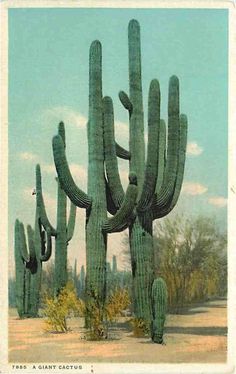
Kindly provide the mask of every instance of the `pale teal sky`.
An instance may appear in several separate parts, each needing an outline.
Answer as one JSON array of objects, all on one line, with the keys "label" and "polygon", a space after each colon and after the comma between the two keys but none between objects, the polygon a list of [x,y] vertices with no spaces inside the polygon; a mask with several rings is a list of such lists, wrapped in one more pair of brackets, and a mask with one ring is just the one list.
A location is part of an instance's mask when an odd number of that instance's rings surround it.
[{"label": "pale teal sky", "polygon": [[[198,9],[79,9],[9,9],[9,243],[12,251],[14,221],[16,217],[27,223],[34,223],[34,198],[30,192],[34,187],[34,167],[37,162],[41,163],[45,194],[50,218],[55,223],[55,198],[56,186],[54,180],[53,161],[51,147],[51,139],[57,130],[57,123],[63,119],[67,127],[67,154],[79,185],[86,189],[86,175],[87,149],[85,124],[88,110],[88,53],[91,42],[95,39],[101,40],[103,51],[103,93],[112,97],[114,101],[117,124],[117,138],[121,144],[127,145],[127,114],[118,101],[118,90],[128,90],[128,67],[127,26],[130,19],[135,18],[139,21],[141,28],[143,85],[145,116],[148,87],[151,79],[159,78],[162,96],[162,117],[166,118],[168,78],[174,74],[180,78],[181,100],[181,112],[186,113],[189,119],[188,152],[186,164],[185,183],[176,211],[189,215],[200,213],[213,215],[226,227],[227,167],[227,132],[228,10]],[[80,263],[84,263],[84,229],[83,212],[79,211],[76,236],[71,243],[70,259],[77,257]],[[120,250],[120,235],[113,235],[110,239],[109,257]],[[123,161],[120,165],[122,176],[126,179],[127,165]]]}]

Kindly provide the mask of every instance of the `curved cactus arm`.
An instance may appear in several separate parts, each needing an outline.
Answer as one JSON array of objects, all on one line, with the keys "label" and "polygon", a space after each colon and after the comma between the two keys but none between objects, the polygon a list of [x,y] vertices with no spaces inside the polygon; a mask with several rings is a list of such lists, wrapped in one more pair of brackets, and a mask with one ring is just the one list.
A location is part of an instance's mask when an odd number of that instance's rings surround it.
[{"label": "curved cactus arm", "polygon": [[120,91],[119,94],[119,98],[122,104],[126,110],[128,110],[130,115],[131,115],[133,110],[133,106],[128,96],[124,91]]},{"label": "curved cactus arm", "polygon": [[149,90],[148,107],[148,140],[147,157],[145,169],[145,174],[143,187],[139,202],[136,210],[145,211],[151,206],[156,186],[158,170],[158,152],[160,124],[160,91],[159,82],[156,80],[152,80],[150,86]]},{"label": "curved cactus arm", "polygon": [[130,183],[128,187],[122,204],[120,208],[117,212],[113,217],[107,219],[102,226],[102,228],[103,232],[108,233],[120,232],[126,228],[134,217],[134,208],[135,208],[138,191],[137,186],[137,178],[135,174],[131,173],[130,173],[129,177]]},{"label": "curved cactus arm", "polygon": [[74,181],[70,172],[65,153],[64,145],[62,139],[59,135],[55,135],[53,139],[53,150],[54,160],[56,168],[60,183],[63,189],[73,204],[79,207],[89,209],[92,203],[92,199],[88,195],[78,188]]},{"label": "curved cactus arm", "polygon": [[22,258],[26,264],[30,262],[30,256],[27,247],[25,231],[24,226],[22,222],[19,222],[19,229],[20,247],[20,251]]},{"label": "curved cactus arm", "polygon": [[55,235],[57,234],[55,229],[51,224],[47,216],[46,210],[43,197],[42,188],[41,171],[40,166],[38,163],[36,166],[36,200],[37,206],[39,210],[40,219],[42,224],[45,229],[49,228],[53,236],[57,236]]},{"label": "curved cactus arm", "polygon": [[158,152],[158,172],[156,186],[155,192],[157,196],[160,193],[164,178],[164,174],[166,163],[166,128],[165,121],[160,119],[159,143]]},{"label": "curved cactus arm", "polygon": [[103,110],[104,132],[104,142],[105,164],[107,178],[113,201],[117,209],[121,206],[123,200],[125,195],[123,189],[120,179],[117,160],[116,151],[114,129],[114,116],[113,105],[112,101],[110,97],[103,97]]},{"label": "curved cactus arm", "polygon": [[164,174],[163,183],[160,192],[157,196],[157,203],[164,207],[172,197],[174,189],[176,176],[177,172],[178,162],[178,155],[180,136],[180,129],[179,106],[179,82],[177,76],[171,76],[169,83],[168,113],[168,134],[167,157],[165,169]]},{"label": "curved cactus arm", "polygon": [[153,211],[154,219],[161,218],[168,214],[175,206],[178,200],[182,185],[184,173],[185,160],[186,156],[187,136],[187,127],[188,127],[186,115],[181,114],[180,119],[180,141],[178,159],[178,166],[174,190],[172,197],[168,205],[167,203],[164,207],[160,205],[159,205],[157,201],[153,204]]},{"label": "curved cactus arm", "polygon": [[65,131],[65,127],[63,122],[60,122],[58,126],[58,135],[61,136],[64,146],[65,148],[66,144],[66,140]]},{"label": "curved cactus arm", "polygon": [[130,152],[125,149],[116,142],[115,144],[116,150],[116,156],[123,159],[128,160],[132,159],[131,158],[131,156]]},{"label": "curved cactus arm", "polygon": [[107,210],[110,214],[114,215],[117,211],[118,210],[114,203],[113,199],[112,198],[112,194],[107,180],[105,176],[104,175],[105,180],[106,196]]},{"label": "curved cactus arm", "polygon": [[29,258],[29,263],[26,264],[26,267],[31,269],[34,267],[36,259],[36,255],[34,241],[34,231],[30,225],[27,225],[27,236],[28,240]]},{"label": "curved cactus arm", "polygon": [[[19,245],[21,256],[27,269],[33,270],[35,265],[36,257],[34,242],[34,232],[31,226],[27,224],[27,242],[26,240],[25,229],[23,223],[19,222],[19,229],[20,247]],[[28,243],[28,247],[27,249],[27,245]]]},{"label": "curved cactus arm", "polygon": [[76,217],[76,206],[72,203],[71,202],[70,209],[70,213],[68,222],[67,227],[67,243],[72,239],[74,232]]},{"label": "curved cactus arm", "polygon": [[51,256],[52,252],[52,238],[51,234],[50,229],[47,229],[46,232],[46,241],[45,238],[45,233],[43,230],[42,235],[43,233],[42,243],[42,253],[40,257],[40,260],[44,262],[49,260]]}]

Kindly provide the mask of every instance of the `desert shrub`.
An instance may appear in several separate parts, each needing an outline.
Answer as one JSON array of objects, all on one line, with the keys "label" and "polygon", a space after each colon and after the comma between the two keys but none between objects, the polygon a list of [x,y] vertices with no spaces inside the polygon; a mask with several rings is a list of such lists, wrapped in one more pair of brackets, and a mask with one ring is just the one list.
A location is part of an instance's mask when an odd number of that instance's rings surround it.
[{"label": "desert shrub", "polygon": [[63,332],[68,332],[67,320],[70,316],[75,315],[81,316],[84,315],[84,309],[85,309],[83,301],[77,298],[74,286],[70,281],[61,291],[57,297],[53,298],[49,296],[44,299],[45,308],[43,313],[46,318],[46,331]]},{"label": "desert shrub", "polygon": [[130,323],[132,328],[133,334],[134,336],[138,338],[140,337],[144,337],[148,335],[149,337],[150,331],[150,324],[143,320],[144,319],[133,317],[135,318],[130,319]]},{"label": "desert shrub", "polygon": [[86,336],[88,340],[100,340],[108,338],[108,330],[112,322],[114,322],[121,314],[123,310],[127,309],[130,303],[129,293],[127,289],[122,289],[118,288],[110,294],[107,299],[103,308],[95,294],[94,293],[92,298],[88,301],[86,308],[86,317],[89,321],[88,327],[89,326]]},{"label": "desert shrub", "polygon": [[111,323],[115,321],[118,317],[122,315],[122,311],[126,309],[127,309],[130,304],[130,298],[128,290],[126,289],[117,288],[108,298],[105,309],[106,316],[106,320]]}]

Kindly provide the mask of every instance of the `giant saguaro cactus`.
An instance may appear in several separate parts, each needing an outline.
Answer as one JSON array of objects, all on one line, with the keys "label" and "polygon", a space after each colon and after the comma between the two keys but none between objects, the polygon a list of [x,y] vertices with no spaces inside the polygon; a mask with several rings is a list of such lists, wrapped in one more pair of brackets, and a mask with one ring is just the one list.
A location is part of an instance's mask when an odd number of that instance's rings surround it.
[{"label": "giant saguaro cactus", "polygon": [[[42,190],[41,175],[40,167],[38,164],[36,167],[36,191],[37,205],[40,213],[40,217],[42,224],[45,229],[50,229],[53,236],[55,236],[55,259],[54,282],[54,294],[57,295],[62,288],[66,285],[67,279],[67,247],[70,240],[72,239],[74,231],[76,215],[76,207],[72,202],[70,208],[70,213],[69,218],[67,224],[67,197],[61,186],[60,182],[57,180],[58,185],[57,192],[57,225],[55,230],[51,224],[47,216],[44,202]],[[65,147],[65,133],[64,124],[61,122],[59,125],[58,132],[63,142],[63,146]]]},{"label": "giant saguaro cactus", "polygon": [[[180,193],[184,171],[187,131],[187,116],[179,114],[179,82],[176,76],[171,77],[169,83],[168,114],[168,133],[166,137],[166,126],[164,121],[160,119],[160,88],[157,80],[152,80],[150,84],[148,103],[148,134],[147,155],[145,163],[144,122],[141,73],[141,61],[140,28],[137,20],[130,20],[128,32],[129,50],[129,97],[123,90],[118,94],[121,102],[129,114],[129,127],[130,131],[129,146],[129,151],[122,153],[123,158],[129,159],[130,170],[134,170],[137,175],[138,187],[138,203],[133,215],[133,219],[129,227],[129,238],[133,279],[134,301],[134,310],[136,318],[143,319],[149,324],[151,320],[151,289],[154,278],[154,261],[152,231],[153,221],[166,215],[174,208]],[[107,187],[110,199],[111,213],[115,213],[122,203],[124,196],[118,170],[116,144],[114,138],[114,120],[112,104],[107,102],[108,108],[104,126],[105,158],[107,181]]]},{"label": "giant saguaro cactus", "polygon": [[[55,136],[53,140],[53,145],[54,159],[60,183],[67,195],[76,206],[86,209],[86,299],[87,311],[89,310],[88,306],[93,301],[98,304],[103,308],[105,300],[106,276],[107,233],[115,232],[123,230],[127,225],[135,205],[137,193],[136,178],[134,174],[130,173],[130,183],[119,210],[113,217],[107,219],[107,205],[106,186],[104,174],[104,162],[105,156],[103,136],[104,128],[104,122],[103,118],[106,114],[106,101],[110,101],[110,98],[103,98],[102,89],[102,53],[100,41],[94,41],[91,45],[90,49],[89,66],[89,116],[87,133],[88,135],[88,189],[87,194],[80,190],[76,185],[72,177],[67,163],[63,141],[60,135]],[[91,319],[88,314],[86,324],[89,328],[91,324]]]}]

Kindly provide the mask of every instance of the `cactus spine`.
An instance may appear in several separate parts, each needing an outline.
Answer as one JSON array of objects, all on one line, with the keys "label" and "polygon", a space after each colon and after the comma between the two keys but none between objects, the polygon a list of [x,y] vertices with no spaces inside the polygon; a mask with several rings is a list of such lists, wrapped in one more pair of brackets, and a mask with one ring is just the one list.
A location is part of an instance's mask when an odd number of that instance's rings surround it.
[{"label": "cactus spine", "polygon": [[[148,103],[148,135],[147,158],[145,163],[144,128],[143,101],[142,96],[140,28],[137,20],[131,20],[128,29],[129,59],[129,97],[123,90],[119,94],[120,101],[129,114],[129,127],[130,131],[129,150],[124,158],[128,159],[130,170],[136,171],[138,183],[138,202],[129,226],[129,236],[134,296],[134,310],[136,318],[143,319],[149,324],[151,320],[151,290],[154,277],[154,261],[152,230],[153,221],[166,215],[173,209],[177,202],[180,193],[184,171],[187,131],[187,116],[179,114],[179,83],[178,78],[174,76],[170,78],[169,85],[168,114],[168,133],[166,137],[166,126],[164,121],[160,119],[160,88],[157,80],[152,80],[150,84]],[[106,150],[105,156],[107,181],[111,211],[113,215],[123,201],[124,194],[120,180],[116,156],[119,156],[114,138],[114,120],[112,111],[104,131],[104,139]]]},{"label": "cactus spine", "polygon": [[[136,202],[137,191],[136,180],[136,176],[131,174],[128,189],[120,208],[113,217],[107,219],[107,192],[104,174],[104,143],[103,139],[104,123],[107,112],[107,102],[111,104],[111,99],[107,97],[103,98],[102,89],[102,53],[100,41],[94,41],[91,45],[89,59],[89,101],[88,140],[88,193],[86,194],[77,187],[70,173],[66,158],[62,140],[60,136],[53,137],[53,145],[54,159],[61,186],[74,204],[79,207],[86,209],[86,306],[91,302],[99,303],[102,310],[104,305],[106,293],[106,266],[107,234],[123,230],[129,220]],[[91,325],[91,317],[87,312],[86,321],[87,328]]]},{"label": "cactus spine", "polygon": [[[57,192],[57,225],[55,230],[50,223],[47,216],[42,193],[41,174],[40,167],[38,164],[36,167],[36,187],[37,205],[39,209],[40,214],[40,218],[43,226],[46,230],[50,229],[53,236],[55,236],[55,259],[54,282],[54,294],[57,295],[60,291],[67,283],[67,247],[70,240],[72,239],[74,231],[76,215],[76,207],[72,202],[70,209],[70,215],[67,224],[67,197],[60,184],[57,178],[57,185],[58,183]],[[65,133],[64,124],[61,122],[58,129],[58,133],[61,137],[65,148]]]},{"label": "cactus spine", "polygon": [[153,318],[151,326],[151,335],[153,342],[161,344],[163,343],[163,338],[164,326],[166,317],[167,305],[167,298],[168,296],[167,291],[167,287],[165,281],[161,278],[156,278],[153,283],[152,288],[152,308]]}]

